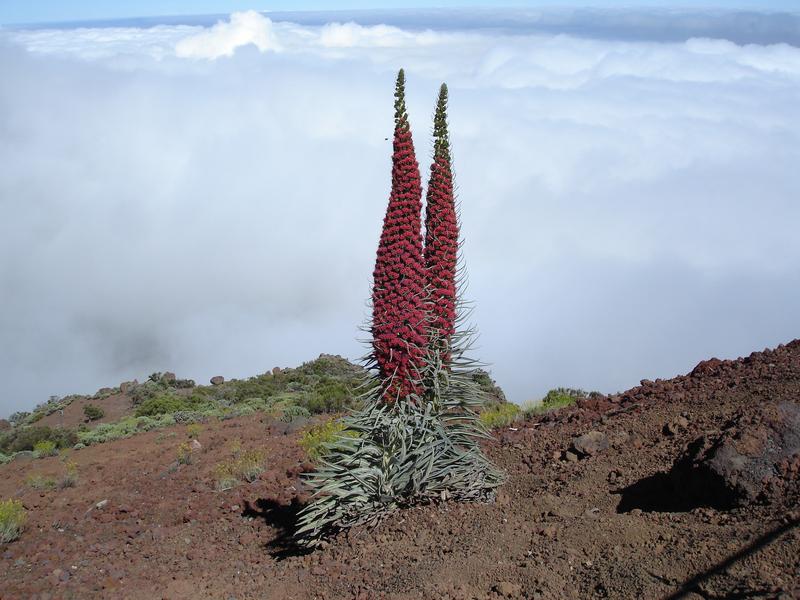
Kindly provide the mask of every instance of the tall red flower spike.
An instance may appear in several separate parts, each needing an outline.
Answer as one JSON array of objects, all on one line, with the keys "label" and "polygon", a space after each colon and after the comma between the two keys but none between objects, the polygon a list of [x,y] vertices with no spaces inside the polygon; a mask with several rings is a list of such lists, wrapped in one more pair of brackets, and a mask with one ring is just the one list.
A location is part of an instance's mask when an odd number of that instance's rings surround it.
[{"label": "tall red flower spike", "polygon": [[450,340],[455,331],[456,305],[456,278],[459,230],[455,202],[447,120],[448,89],[445,83],[441,85],[434,121],[434,155],[427,192],[426,232],[424,256],[431,296],[428,302],[431,336],[438,348],[442,362],[446,367],[450,358]]},{"label": "tall red flower spike", "polygon": [[374,273],[372,330],[374,355],[381,377],[385,382],[384,401],[391,403],[410,394],[423,395],[423,386],[421,380],[427,343],[424,296],[425,280],[421,231],[421,181],[406,110],[404,90],[405,83],[404,70],[398,72],[395,95],[395,125],[392,164],[392,187],[379,245]]}]

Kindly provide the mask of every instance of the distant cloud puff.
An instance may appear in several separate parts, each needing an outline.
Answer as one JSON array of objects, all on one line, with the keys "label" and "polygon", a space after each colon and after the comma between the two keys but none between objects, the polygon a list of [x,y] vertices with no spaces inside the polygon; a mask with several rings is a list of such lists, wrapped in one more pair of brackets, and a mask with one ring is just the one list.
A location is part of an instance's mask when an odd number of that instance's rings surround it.
[{"label": "distant cloud puff", "polygon": [[366,47],[370,46],[383,47],[397,47],[407,45],[426,45],[433,44],[442,37],[430,31],[419,33],[408,32],[398,28],[385,25],[363,26],[353,22],[346,23],[332,23],[324,25],[321,29],[319,39],[321,45],[327,47]]},{"label": "distant cloud puff", "polygon": [[272,21],[260,13],[252,11],[232,13],[229,22],[219,22],[206,31],[186,37],[178,42],[175,47],[176,56],[183,58],[195,58],[216,59],[224,56],[229,57],[233,55],[237,48],[253,44],[262,52],[271,51],[281,51],[282,47],[274,33]]}]

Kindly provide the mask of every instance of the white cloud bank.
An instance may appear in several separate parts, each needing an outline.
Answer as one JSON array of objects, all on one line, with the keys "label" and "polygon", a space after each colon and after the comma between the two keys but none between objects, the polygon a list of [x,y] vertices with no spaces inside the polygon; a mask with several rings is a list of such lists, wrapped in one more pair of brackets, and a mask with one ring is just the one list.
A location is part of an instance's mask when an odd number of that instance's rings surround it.
[{"label": "white cloud bank", "polygon": [[215,26],[18,31],[0,32],[0,210],[0,288],[4,292],[0,318],[0,414],[30,406],[52,394],[83,392],[166,368],[203,381],[212,375],[243,376],[305,361],[324,351],[359,357],[358,335],[388,189],[394,74],[401,65],[407,69],[410,113],[420,162],[427,171],[430,120],[439,82],[450,83],[452,134],[475,319],[482,334],[479,353],[514,400],[522,401],[561,384],[615,392],[646,378],[671,376],[712,355],[734,356],[800,336],[800,239],[795,233],[800,214],[800,49],[786,45],[741,46],[717,39],[664,43],[577,39],[561,35],[507,35],[501,32],[441,32],[342,24],[314,27],[276,22],[247,13]]},{"label": "white cloud bank", "polygon": [[185,58],[195,58],[214,59],[224,56],[231,57],[238,48],[252,44],[262,52],[271,51],[278,51],[282,49],[272,28],[272,21],[256,11],[247,11],[232,14],[229,22],[219,22],[208,30],[182,39],[176,45],[175,52],[178,57]]}]

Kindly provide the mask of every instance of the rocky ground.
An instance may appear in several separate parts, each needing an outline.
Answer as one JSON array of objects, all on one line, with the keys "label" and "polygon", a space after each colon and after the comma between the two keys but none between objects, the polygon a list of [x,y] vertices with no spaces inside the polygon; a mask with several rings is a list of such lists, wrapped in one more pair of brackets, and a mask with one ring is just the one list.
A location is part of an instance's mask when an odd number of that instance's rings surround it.
[{"label": "rocky ground", "polygon": [[[189,465],[177,463],[177,449],[187,438],[186,427],[176,427],[71,452],[80,476],[76,487],[36,491],[26,481],[33,474],[58,478],[65,468],[63,458],[25,459],[0,466],[0,498],[21,498],[31,517],[22,538],[0,549],[0,598],[237,598],[733,598],[800,598],[800,341],[734,361],[707,360],[688,375],[667,381],[648,382],[620,395],[582,400],[577,406],[524,421],[498,432],[486,450],[508,473],[509,479],[494,504],[434,504],[397,512],[374,530],[356,529],[311,554],[299,555],[283,544],[296,511],[305,498],[298,476],[307,466],[295,426],[256,415],[205,424]],[[269,469],[254,483],[216,492],[214,467],[231,456],[237,446],[265,450]]]}]

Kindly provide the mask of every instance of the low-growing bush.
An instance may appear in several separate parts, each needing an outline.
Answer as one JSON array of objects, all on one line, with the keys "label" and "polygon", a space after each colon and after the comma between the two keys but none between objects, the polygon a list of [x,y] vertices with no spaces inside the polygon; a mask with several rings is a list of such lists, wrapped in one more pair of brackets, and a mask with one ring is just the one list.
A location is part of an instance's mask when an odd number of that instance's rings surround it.
[{"label": "low-growing bush", "polygon": [[218,491],[224,491],[234,488],[239,482],[238,478],[236,475],[233,463],[228,462],[216,464],[213,471],[213,475],[215,482],[215,486]]},{"label": "low-growing bush", "polygon": [[548,410],[553,410],[569,406],[575,403],[577,399],[585,398],[588,396],[587,392],[579,389],[563,388],[558,388],[548,391],[541,403],[542,407]]},{"label": "low-growing bush", "polygon": [[229,445],[232,455],[237,456],[241,452],[242,448],[242,443],[240,439],[236,438],[231,441]]},{"label": "low-growing bush", "polygon": [[13,455],[8,455],[1,452],[0,453],[0,464],[5,464],[11,462],[12,459],[13,461]]},{"label": "low-growing bush", "polygon": [[0,543],[5,544],[18,539],[24,529],[25,524],[27,520],[27,513],[20,500],[7,500],[0,502]]},{"label": "low-growing bush", "polygon": [[515,421],[520,409],[516,404],[510,403],[503,403],[484,410],[480,415],[480,421],[487,429],[491,429],[499,427],[504,427],[508,426]]},{"label": "low-growing bush", "polygon": [[187,425],[186,430],[187,435],[190,439],[194,439],[198,438],[203,429],[202,425],[195,423]]},{"label": "low-growing bush", "polygon": [[54,456],[58,454],[57,446],[55,442],[51,440],[42,440],[34,444],[33,450],[36,457],[39,458]]},{"label": "low-growing bush", "polygon": [[65,471],[58,483],[58,486],[63,489],[73,487],[78,483],[78,465],[73,461],[67,461],[65,464]]},{"label": "low-growing bush", "polygon": [[248,450],[241,453],[234,463],[234,473],[249,483],[256,481],[260,474],[264,472],[264,462],[265,458],[263,452],[258,450]]},{"label": "low-growing bush", "polygon": [[345,425],[340,420],[332,419],[324,423],[313,427],[306,431],[300,440],[300,445],[305,451],[308,457],[313,461],[317,461],[329,452],[331,444],[341,437],[358,437],[357,432],[346,430]]},{"label": "low-growing bush", "polygon": [[582,390],[562,387],[550,390],[540,402],[528,401],[523,404],[523,411],[525,415],[537,415],[574,405],[577,400],[596,394],[597,392],[588,393]]},{"label": "low-growing bush", "polygon": [[177,453],[177,462],[180,464],[191,464],[192,460],[192,447],[188,442],[184,442],[178,446]]},{"label": "low-growing bush", "polygon": [[135,434],[174,425],[175,421],[172,415],[162,415],[153,417],[126,417],[117,422],[100,424],[94,430],[78,433],[78,440],[86,446],[129,437]]},{"label": "low-growing bush", "polygon": [[284,408],[282,412],[281,420],[285,422],[290,422],[298,418],[307,418],[311,416],[311,413],[305,408],[301,406],[293,405],[289,405]]},{"label": "low-growing bush", "polygon": [[181,424],[185,424],[202,423],[207,421],[208,416],[202,412],[181,410],[173,413],[173,417],[176,423]]},{"label": "low-growing bush", "polygon": [[0,435],[0,451],[9,454],[25,450],[32,451],[36,443],[42,441],[52,441],[57,448],[70,448],[78,441],[76,431],[65,428],[52,428],[45,426],[28,426],[26,427],[16,427]]},{"label": "low-growing bush", "polygon": [[95,421],[103,418],[105,414],[102,408],[92,404],[88,404],[84,406],[83,412],[86,418],[90,421]]},{"label": "low-growing bush", "polygon": [[56,480],[52,477],[48,477],[38,474],[31,474],[26,477],[26,484],[33,489],[41,491],[54,489],[56,486]]},{"label": "low-growing bush", "polygon": [[157,416],[165,414],[173,414],[179,411],[187,411],[191,408],[185,399],[172,395],[166,394],[144,400],[137,408],[134,415],[138,417],[149,416]]},{"label": "low-growing bush", "polygon": [[30,412],[26,411],[18,411],[11,414],[8,418],[9,423],[14,427],[21,426],[30,415]]},{"label": "low-growing bush", "polygon": [[176,432],[172,431],[172,432],[158,434],[155,439],[155,442],[160,444],[161,443],[165,440],[171,438],[173,438],[177,436]]},{"label": "low-growing bush", "polygon": [[472,379],[480,388],[484,395],[484,405],[488,407],[499,404],[506,404],[506,397],[502,389],[496,383],[488,372],[479,368],[473,371],[472,375]]},{"label": "low-growing bush", "polygon": [[310,413],[335,412],[343,410],[353,395],[349,387],[345,383],[338,381],[333,380],[323,382],[316,386],[313,391],[305,402],[305,406]]},{"label": "low-growing bush", "polygon": [[148,381],[145,382],[134,386],[128,392],[133,404],[137,406],[150,399],[164,393],[166,387],[156,382]]}]

